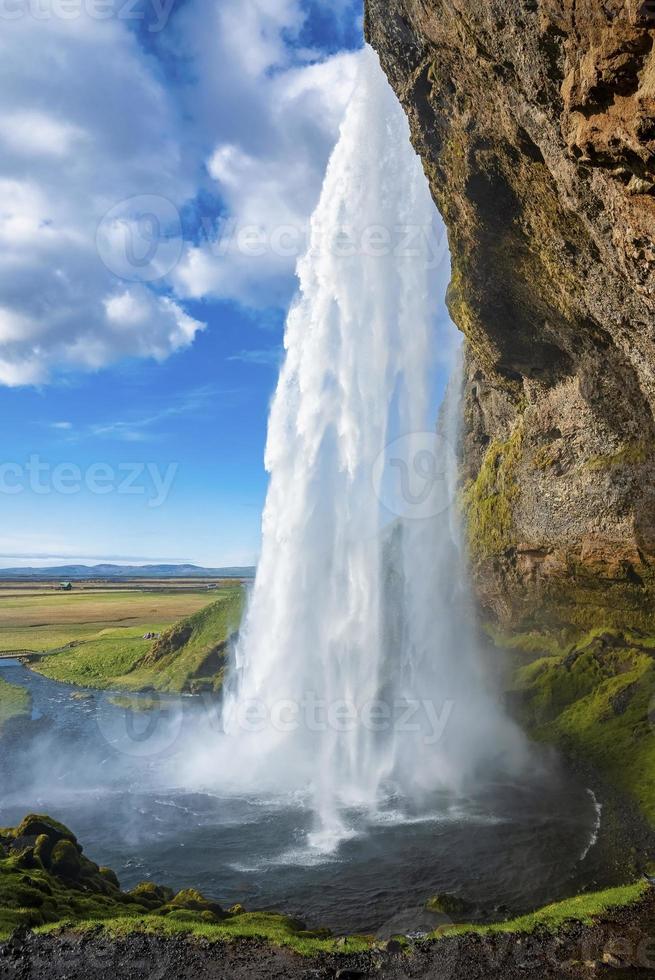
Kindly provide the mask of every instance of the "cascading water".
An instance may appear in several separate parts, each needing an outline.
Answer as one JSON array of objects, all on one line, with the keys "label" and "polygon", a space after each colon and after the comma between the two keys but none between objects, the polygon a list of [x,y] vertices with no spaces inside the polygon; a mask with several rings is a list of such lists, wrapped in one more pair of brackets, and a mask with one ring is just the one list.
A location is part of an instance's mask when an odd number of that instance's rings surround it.
[{"label": "cascading water", "polygon": [[9,661],[0,661],[0,674],[29,690],[36,721],[0,727],[0,824],[15,825],[35,806],[74,827],[96,860],[117,869],[126,888],[146,878],[182,889],[192,883],[221,904],[280,909],[315,926],[388,937],[437,927],[424,908],[427,897],[441,892],[475,900],[480,912],[504,904],[520,915],[580,889],[618,885],[632,856],[615,847],[600,825],[600,801],[573,775],[531,753],[529,773],[513,781],[523,744],[488,693],[472,620],[455,498],[461,369],[456,365],[435,432],[439,396],[436,364],[448,327],[437,322],[449,272],[442,227],[410,143],[407,123],[371,50],[365,51],[358,85],[312,222],[311,247],[299,267],[300,294],[288,320],[286,357],[271,415],[267,462],[271,475],[260,566],[221,717],[211,696],[158,701],[150,695],[126,708],[111,690],[80,701],[74,690]]},{"label": "cascading water", "polygon": [[434,381],[440,337],[435,323],[449,269],[438,272],[435,248],[444,237],[420,162],[410,144],[408,123],[371,49],[364,51],[359,79],[328,169],[320,201],[312,219],[309,251],[297,266],[301,290],[286,322],[286,357],[271,410],[266,460],[271,482],[264,515],[262,555],[225,702],[223,723],[231,745],[220,767],[236,784],[253,788],[309,788],[324,837],[342,834],[344,807],[375,807],[390,793],[416,799],[438,788],[459,789],[485,765],[516,749],[516,737],[486,689],[469,614],[458,523],[452,505],[455,494],[454,459],[461,375],[452,381],[442,416],[441,437],[433,431],[436,408]]}]

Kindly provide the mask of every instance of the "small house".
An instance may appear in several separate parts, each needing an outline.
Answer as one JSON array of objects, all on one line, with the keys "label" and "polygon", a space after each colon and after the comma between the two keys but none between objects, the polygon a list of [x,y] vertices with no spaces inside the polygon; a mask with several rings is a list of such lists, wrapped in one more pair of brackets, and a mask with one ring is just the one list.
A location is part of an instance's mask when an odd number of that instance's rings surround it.
[{"label": "small house", "polygon": [[71,582],[61,582],[59,585],[59,590],[68,592],[72,591],[73,586]]}]

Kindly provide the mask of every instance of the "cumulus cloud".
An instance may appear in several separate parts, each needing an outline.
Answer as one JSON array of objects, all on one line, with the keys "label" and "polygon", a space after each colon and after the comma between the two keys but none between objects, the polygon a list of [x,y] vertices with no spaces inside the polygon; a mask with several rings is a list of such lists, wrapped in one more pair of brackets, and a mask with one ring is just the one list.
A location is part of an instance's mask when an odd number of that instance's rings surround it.
[{"label": "cumulus cloud", "polygon": [[193,195],[195,187],[183,165],[177,139],[166,134],[179,133],[174,107],[128,27],[117,21],[92,21],[81,14],[75,21],[22,19],[3,23],[0,48],[0,383],[7,385],[46,383],[54,370],[70,368],[97,369],[129,356],[163,358],[191,342],[203,325],[189,317],[173,297],[138,284],[125,284],[104,264],[96,248],[97,227],[104,214],[119,201],[141,192],[146,184],[150,192],[181,203]]},{"label": "cumulus cloud", "polygon": [[316,54],[288,42],[301,32],[307,9],[292,0],[226,0],[205,2],[205,16],[198,17],[198,4],[187,7],[178,22],[185,51],[205,81],[202,96],[212,93],[215,99],[209,104],[202,97],[193,104],[198,126],[214,138],[205,162],[212,188],[221,199],[226,211],[221,221],[205,224],[200,244],[187,250],[173,277],[180,295],[197,298],[208,295],[235,300],[254,307],[289,301],[290,277],[306,244],[308,220],[318,199],[326,165],[354,84],[358,54],[342,53],[319,61]]},{"label": "cumulus cloud", "polygon": [[[204,325],[185,311],[185,300],[215,297],[261,308],[287,302],[291,277],[354,78],[356,55],[342,54],[323,59],[300,44],[307,8],[298,0],[190,0],[172,11],[164,30],[152,38],[146,51],[133,24],[119,18],[100,19],[89,16],[82,4],[75,19],[22,17],[3,22],[0,37],[0,385],[43,384],[61,369],[97,370],[129,356],[162,359],[191,344]],[[198,215],[195,229],[171,228],[171,219],[192,210]],[[210,215],[197,203],[209,196],[213,202]]]}]

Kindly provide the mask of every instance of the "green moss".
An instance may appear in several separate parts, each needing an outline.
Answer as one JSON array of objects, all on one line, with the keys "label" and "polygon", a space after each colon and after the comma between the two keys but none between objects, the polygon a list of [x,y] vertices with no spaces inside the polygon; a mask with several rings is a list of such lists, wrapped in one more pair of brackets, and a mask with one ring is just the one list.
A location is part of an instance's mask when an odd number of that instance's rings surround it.
[{"label": "green moss", "polygon": [[616,909],[638,903],[648,894],[651,887],[646,881],[600,892],[581,895],[546,907],[532,914],[509,921],[485,926],[471,925],[462,925],[439,931],[438,937],[473,933],[483,935],[491,935],[500,933],[523,934],[543,930],[556,934],[571,923],[581,923],[588,926],[592,925],[596,919],[607,914]]},{"label": "green moss", "polygon": [[504,442],[495,441],[490,445],[477,477],[466,486],[463,496],[463,507],[466,519],[471,557],[478,561],[503,553],[512,547],[514,540],[513,502],[518,493],[517,468],[521,454],[523,438],[523,420],[521,416],[508,440]]},{"label": "green moss", "polygon": [[29,717],[31,710],[31,695],[25,688],[15,685],[9,684],[0,678],[0,730],[10,721],[23,717]]},{"label": "green moss", "polygon": [[573,632],[569,629],[547,631],[543,630],[527,630],[523,632],[508,632],[492,624],[487,624],[484,629],[485,632],[497,647],[506,651],[515,651],[524,657],[561,656],[571,650],[574,644],[579,637],[579,631]]},{"label": "green moss", "polygon": [[633,797],[648,820],[655,826],[655,663],[652,637],[643,637],[637,633],[597,629],[590,632],[568,648],[530,663],[521,662],[517,666],[512,686],[512,702],[522,723],[536,739],[558,745],[566,751],[579,756],[605,773],[617,787]]},{"label": "green moss", "polygon": [[0,830],[0,939],[6,939],[19,925],[47,932],[63,928],[84,931],[104,926],[110,934],[125,934],[140,931],[158,932],[166,935],[191,934],[218,941],[240,938],[255,938],[286,946],[305,954],[342,951],[355,952],[370,948],[373,938],[360,937],[335,938],[326,930],[308,931],[295,919],[272,913],[251,913],[238,906],[227,912],[195,889],[188,889],[174,895],[171,889],[146,882],[127,893],[121,892],[116,876],[108,869],[99,867],[83,855],[74,835],[64,826],[44,815],[29,815],[18,827]]},{"label": "green moss", "polygon": [[74,880],[79,877],[82,866],[78,850],[74,844],[67,840],[61,840],[55,844],[50,857],[49,865],[52,872],[56,876]]},{"label": "green moss", "polygon": [[646,462],[648,459],[648,447],[646,443],[642,441],[633,441],[626,444],[619,450],[612,454],[593,457],[585,463],[586,468],[593,470],[604,470],[613,469],[622,466],[631,466]]}]

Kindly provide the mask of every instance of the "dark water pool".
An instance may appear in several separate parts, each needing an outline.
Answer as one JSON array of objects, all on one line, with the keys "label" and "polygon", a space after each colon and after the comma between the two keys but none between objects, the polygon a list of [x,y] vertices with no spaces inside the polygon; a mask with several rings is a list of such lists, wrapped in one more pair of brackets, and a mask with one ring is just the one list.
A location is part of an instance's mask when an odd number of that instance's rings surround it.
[{"label": "dark water pool", "polygon": [[[322,854],[307,845],[314,819],[299,795],[275,798],[222,796],[211,792],[190,792],[168,778],[167,762],[197,723],[198,704],[190,698],[152,716],[101,693],[89,700],[73,699],[79,690],[46,680],[13,661],[0,661],[0,676],[31,689],[34,720],[14,726],[0,738],[0,825],[12,825],[29,811],[48,812],[72,827],[94,861],[115,868],[125,888],[148,878],[177,888],[193,886],[227,906],[239,901],[250,909],[277,909],[298,916],[312,926],[323,925],[338,931],[419,931],[432,926],[421,909],[427,898],[439,892],[455,893],[473,903],[478,915],[518,914],[589,887],[612,885],[621,859],[599,825],[599,804],[587,786],[555,765],[539,765],[532,777],[519,784],[498,782],[466,796],[436,795],[419,814],[400,800],[390,800],[375,817],[353,811],[347,821],[353,833],[333,854]],[[149,737],[159,724],[159,740]]]}]

